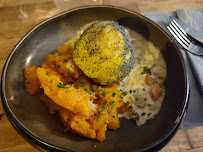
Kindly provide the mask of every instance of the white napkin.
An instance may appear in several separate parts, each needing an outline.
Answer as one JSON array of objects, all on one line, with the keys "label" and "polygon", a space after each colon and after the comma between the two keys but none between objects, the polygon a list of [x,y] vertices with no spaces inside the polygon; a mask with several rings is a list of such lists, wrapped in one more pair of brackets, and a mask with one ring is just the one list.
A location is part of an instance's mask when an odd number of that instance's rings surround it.
[{"label": "white napkin", "polygon": [[[181,10],[177,10],[177,14],[178,18],[187,24],[188,24],[197,30],[203,33],[203,9],[193,10],[185,10],[179,9]],[[188,52],[186,52],[189,59],[191,65],[195,74],[197,80],[201,89],[201,90],[203,94],[203,56],[197,56],[192,54]]]}]

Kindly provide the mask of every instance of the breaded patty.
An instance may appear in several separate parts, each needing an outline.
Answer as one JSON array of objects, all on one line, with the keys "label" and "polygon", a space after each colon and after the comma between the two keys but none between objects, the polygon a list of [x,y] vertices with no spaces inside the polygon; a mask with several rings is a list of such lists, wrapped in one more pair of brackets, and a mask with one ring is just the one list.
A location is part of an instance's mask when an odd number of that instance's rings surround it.
[{"label": "breaded patty", "polygon": [[73,60],[78,67],[82,70],[84,74],[93,80],[93,81],[102,85],[107,85],[121,80],[128,75],[132,67],[134,54],[130,40],[123,27],[118,24],[117,22],[113,21],[96,21],[85,30],[76,43],[73,54]]}]

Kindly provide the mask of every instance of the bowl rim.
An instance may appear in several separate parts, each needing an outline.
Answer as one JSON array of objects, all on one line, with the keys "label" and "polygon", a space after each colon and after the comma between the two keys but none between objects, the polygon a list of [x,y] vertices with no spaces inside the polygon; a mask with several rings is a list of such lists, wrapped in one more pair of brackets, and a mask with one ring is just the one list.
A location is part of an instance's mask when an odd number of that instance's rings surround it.
[{"label": "bowl rim", "polygon": [[181,60],[184,72],[185,80],[185,84],[186,88],[185,89],[184,102],[185,102],[183,106],[180,114],[170,130],[158,140],[153,143],[147,147],[140,150],[142,151],[157,150],[163,148],[171,139],[175,134],[177,132],[178,128],[180,125],[185,116],[189,101],[189,94],[190,90],[189,85],[189,79],[187,70],[185,67],[185,62],[183,58],[183,56],[178,47],[172,38],[167,34],[165,30],[164,30],[152,20],[134,11],[124,8],[116,6],[108,5],[90,5],[88,6],[82,6],[74,8],[64,11],[49,18],[39,23],[29,30],[15,46],[11,52],[6,60],[2,71],[1,80],[1,94],[2,104],[5,112],[10,122],[17,131],[22,133],[28,137],[32,140],[37,142],[37,144],[38,144],[44,148],[52,148],[56,150],[63,151],[74,151],[72,150],[64,147],[58,146],[42,139],[26,128],[15,116],[10,109],[6,98],[5,91],[5,78],[7,70],[8,65],[13,55],[16,51],[22,44],[30,35],[31,34],[36,31],[41,27],[53,21],[63,17],[68,14],[75,11],[86,9],[97,8],[97,7],[102,8],[111,8],[127,12],[134,15],[139,17],[149,22],[159,29],[172,43],[175,47]]}]

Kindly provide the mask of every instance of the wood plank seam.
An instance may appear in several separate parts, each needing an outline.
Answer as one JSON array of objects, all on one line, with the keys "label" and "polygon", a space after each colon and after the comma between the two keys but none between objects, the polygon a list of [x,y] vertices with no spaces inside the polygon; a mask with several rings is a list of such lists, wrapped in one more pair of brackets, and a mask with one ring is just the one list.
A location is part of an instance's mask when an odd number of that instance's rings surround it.
[{"label": "wood plank seam", "polygon": [[187,129],[183,131],[186,133],[186,138],[187,136],[188,143],[191,149],[194,149],[194,147],[191,141],[187,132]]}]

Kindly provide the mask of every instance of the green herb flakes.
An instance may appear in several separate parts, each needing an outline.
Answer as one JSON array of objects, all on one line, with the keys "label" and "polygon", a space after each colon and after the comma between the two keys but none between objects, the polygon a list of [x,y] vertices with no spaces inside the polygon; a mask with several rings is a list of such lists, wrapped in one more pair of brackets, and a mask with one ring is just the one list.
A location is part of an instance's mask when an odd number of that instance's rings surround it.
[{"label": "green herb flakes", "polygon": [[94,91],[93,85],[90,85],[90,89],[93,93]]},{"label": "green herb flakes", "polygon": [[62,88],[67,88],[69,87],[64,87],[66,86],[61,83],[60,82],[57,86],[57,87]]},{"label": "green herb flakes", "polygon": [[67,63],[68,61],[68,59],[64,59],[63,63]]},{"label": "green herb flakes", "polygon": [[151,74],[151,70],[149,68],[145,67],[144,66],[142,73],[140,74]]},{"label": "green herb flakes", "polygon": [[50,76],[50,73],[48,72],[45,73],[47,74],[45,75]]},{"label": "green herb flakes", "polygon": [[55,67],[60,68],[60,65],[58,65]]},{"label": "green herb flakes", "polygon": [[146,115],[145,114],[144,111],[141,115],[142,116]]},{"label": "green herb flakes", "polygon": [[114,105],[114,101],[112,99],[109,103],[111,103],[109,104],[113,106]]},{"label": "green herb flakes", "polygon": [[112,117],[115,118],[114,114]]},{"label": "green herb flakes", "polygon": [[105,124],[108,124],[110,122],[106,121]]},{"label": "green herb flakes", "polygon": [[103,90],[100,90],[102,95],[105,97],[105,93],[106,94]]},{"label": "green herb flakes", "polygon": [[108,110],[107,111],[110,115],[111,112]]},{"label": "green herb flakes", "polygon": [[148,113],[148,116],[152,115],[150,114],[152,113]]},{"label": "green herb flakes", "polygon": [[112,97],[114,97],[118,94],[116,93],[114,93],[113,92]]},{"label": "green herb flakes", "polygon": [[129,101],[128,100],[125,104],[125,106],[128,106],[129,105]]},{"label": "green herb flakes", "polygon": [[54,80],[50,80],[51,84],[53,81]]},{"label": "green herb flakes", "polygon": [[106,105],[102,107],[102,111],[107,110],[107,105]]},{"label": "green herb flakes", "polygon": [[127,92],[124,92],[122,93],[124,97],[125,96],[127,95]]},{"label": "green herb flakes", "polygon": [[83,82],[78,82],[81,86],[82,87],[86,86],[85,85],[85,83]]},{"label": "green herb flakes", "polygon": [[53,92],[53,89],[49,90]]},{"label": "green herb flakes", "polygon": [[98,115],[96,120],[98,120],[99,116],[100,116],[101,112],[107,110],[108,112],[107,107],[107,105],[103,106],[101,111],[98,110]]}]

